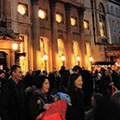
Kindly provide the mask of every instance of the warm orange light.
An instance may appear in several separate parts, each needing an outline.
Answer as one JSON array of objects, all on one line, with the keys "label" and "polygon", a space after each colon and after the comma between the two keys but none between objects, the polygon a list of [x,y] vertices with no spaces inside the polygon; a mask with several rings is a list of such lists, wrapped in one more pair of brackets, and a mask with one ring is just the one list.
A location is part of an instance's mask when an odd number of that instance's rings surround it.
[{"label": "warm orange light", "polygon": [[47,61],[48,59],[48,55],[45,53],[43,57],[44,61]]},{"label": "warm orange light", "polygon": [[12,48],[13,50],[17,50],[18,46],[18,44],[14,43],[13,45],[12,43]]},{"label": "warm orange light", "polygon": [[62,62],[63,61],[65,61],[65,56],[63,54],[61,57]]},{"label": "warm orange light", "polygon": [[46,18],[46,14],[45,10],[40,9],[38,12],[38,16],[42,19],[45,19]]},{"label": "warm orange light", "polygon": [[88,22],[86,21],[84,21],[84,28],[87,29],[88,29],[89,25],[88,27]]},{"label": "warm orange light", "polygon": [[71,25],[74,26],[76,25],[76,19],[75,18],[71,18]]},{"label": "warm orange light", "polygon": [[60,23],[62,22],[62,16],[60,14],[56,14],[56,20],[59,24]]},{"label": "warm orange light", "polygon": [[80,61],[81,59],[78,55],[76,58],[77,61]]},{"label": "warm orange light", "polygon": [[21,15],[25,15],[26,14],[26,10],[27,10],[25,5],[21,4],[20,3],[17,7],[18,14],[19,12]]}]

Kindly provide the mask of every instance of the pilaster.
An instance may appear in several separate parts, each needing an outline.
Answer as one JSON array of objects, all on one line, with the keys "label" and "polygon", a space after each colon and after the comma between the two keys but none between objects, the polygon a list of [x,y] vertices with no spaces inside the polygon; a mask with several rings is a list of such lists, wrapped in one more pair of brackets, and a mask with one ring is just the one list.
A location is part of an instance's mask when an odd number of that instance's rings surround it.
[{"label": "pilaster", "polygon": [[83,20],[84,14],[85,9],[82,7],[80,7],[78,8],[79,18],[80,32],[80,41],[79,42],[81,54],[81,59],[82,65],[84,68],[86,64],[85,63],[85,53],[86,55],[85,51],[86,51],[85,45],[84,32]]},{"label": "pilaster", "polygon": [[39,32],[40,34],[39,29],[39,19],[38,15],[39,5],[39,0],[32,0],[32,34],[33,48],[33,60],[34,70],[41,69],[37,67],[40,65],[38,65],[39,63],[39,58],[40,44],[39,39],[40,41],[40,37]]},{"label": "pilaster", "polygon": [[58,36],[57,29],[56,14],[56,4],[58,0],[49,0],[50,4],[50,8],[51,12],[50,10],[51,18],[51,36],[52,50],[52,61],[53,63],[52,64],[53,66],[51,67],[56,68],[58,69],[57,63],[58,59],[57,55],[58,53],[58,46],[57,42]]},{"label": "pilaster", "polygon": [[71,4],[67,4],[69,3],[65,4],[66,16],[66,22],[67,34],[66,47],[67,48],[66,51],[67,55],[66,53],[66,66],[67,68],[71,68],[72,66],[72,52],[73,54],[72,47],[73,49],[72,42],[72,32],[71,19]]}]

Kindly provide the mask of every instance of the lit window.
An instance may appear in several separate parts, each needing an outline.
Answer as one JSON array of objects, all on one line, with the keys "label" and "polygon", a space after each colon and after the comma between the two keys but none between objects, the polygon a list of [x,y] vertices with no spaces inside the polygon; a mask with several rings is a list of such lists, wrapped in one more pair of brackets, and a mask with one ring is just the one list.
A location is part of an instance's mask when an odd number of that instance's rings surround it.
[{"label": "lit window", "polygon": [[56,14],[56,21],[59,23],[63,22],[62,21],[62,15],[58,14]]},{"label": "lit window", "polygon": [[46,11],[45,10],[41,10],[41,8],[38,12],[38,16],[42,19],[45,19],[46,17]]},{"label": "lit window", "polygon": [[74,26],[76,25],[76,19],[72,17],[71,20],[71,25]]},{"label": "lit window", "polygon": [[27,11],[26,5],[22,4],[20,4],[17,6],[17,10],[19,14],[24,15],[28,12]]},{"label": "lit window", "polygon": [[87,29],[89,28],[89,24],[87,20],[86,22],[84,19],[84,28]]}]

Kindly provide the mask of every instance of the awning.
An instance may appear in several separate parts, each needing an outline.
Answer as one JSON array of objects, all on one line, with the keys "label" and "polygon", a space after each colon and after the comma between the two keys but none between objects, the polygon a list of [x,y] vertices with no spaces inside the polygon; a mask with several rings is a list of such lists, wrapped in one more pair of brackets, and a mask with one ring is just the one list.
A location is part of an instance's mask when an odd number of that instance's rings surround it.
[{"label": "awning", "polygon": [[99,62],[95,62],[91,65],[93,66],[96,65],[100,66],[98,65],[103,65],[110,66],[115,65],[116,62],[112,61],[97,61]]}]

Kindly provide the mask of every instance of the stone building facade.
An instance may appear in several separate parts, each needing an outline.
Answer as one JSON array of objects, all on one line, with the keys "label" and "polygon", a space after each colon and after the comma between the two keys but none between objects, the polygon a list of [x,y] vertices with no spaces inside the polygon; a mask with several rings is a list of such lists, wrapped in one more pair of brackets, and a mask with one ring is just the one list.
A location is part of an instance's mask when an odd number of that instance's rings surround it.
[{"label": "stone building facade", "polygon": [[[45,69],[51,72],[55,67],[58,71],[60,68],[60,66],[64,65],[68,68],[70,68],[77,64],[85,66],[85,47],[83,31],[83,21],[84,9],[82,0],[45,0],[30,0],[32,1],[24,0],[0,0],[0,24],[1,22],[0,31],[0,46],[1,60],[3,59],[4,63],[1,61],[0,69],[10,68],[10,66],[16,63],[21,65],[24,72],[31,69],[34,70],[40,69],[43,70]],[[12,44],[17,42],[18,46],[17,50],[13,50]],[[80,56],[81,60],[80,62],[75,59]],[[63,18],[61,22],[59,22],[59,17]],[[45,14],[45,18],[40,17],[41,15]],[[56,15],[58,15],[58,21],[55,20],[57,19]],[[44,58],[46,54],[47,55],[47,59]],[[62,61],[61,57],[65,57]]]},{"label": "stone building facade", "polygon": [[114,61],[118,63],[119,66],[120,64],[120,1],[114,0],[107,0],[107,19],[108,29],[109,45],[108,44],[105,48],[105,51],[106,57],[108,61]]},{"label": "stone building facade", "polygon": [[[119,21],[119,14],[120,4],[118,1],[112,0],[89,0],[91,1],[85,0],[84,3],[85,8],[86,10],[84,13],[84,21],[87,21],[88,23],[88,28],[85,28],[84,32],[85,36],[86,50],[89,48],[91,49],[87,51],[88,56],[92,56],[94,60],[94,62],[99,61],[114,61],[118,63],[118,65],[120,64],[119,51],[120,44],[119,41],[119,26],[120,28]],[[114,11],[112,9],[112,14],[111,11],[111,6],[113,7]],[[113,26],[113,22],[114,20],[114,24]]]},{"label": "stone building facade", "polygon": [[[28,0],[0,0],[0,68],[3,69],[10,68],[10,66],[16,63],[21,65],[24,72],[31,70],[36,70],[40,69],[43,70],[52,71],[55,67],[58,71],[63,64],[67,69],[72,67],[76,64],[86,68],[86,69],[91,70],[91,63],[97,61],[103,61],[108,60],[106,54],[108,49],[107,45],[112,43],[112,37],[110,40],[110,33],[109,26],[107,21],[108,19],[107,8],[108,8],[106,0]],[[15,50],[13,50],[12,46],[14,43],[18,43],[18,48]],[[90,58],[94,58],[91,61]]]}]

